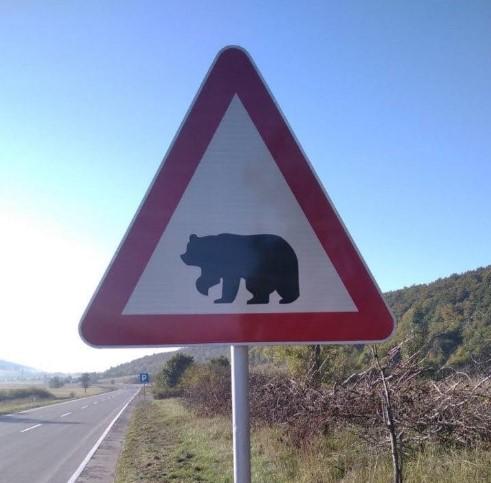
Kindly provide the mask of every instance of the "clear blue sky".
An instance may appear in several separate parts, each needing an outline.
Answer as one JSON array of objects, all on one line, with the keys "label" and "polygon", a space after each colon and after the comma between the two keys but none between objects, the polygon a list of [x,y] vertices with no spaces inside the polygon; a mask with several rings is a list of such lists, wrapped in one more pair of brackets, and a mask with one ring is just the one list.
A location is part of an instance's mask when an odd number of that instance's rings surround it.
[{"label": "clear blue sky", "polygon": [[[29,284],[30,270],[26,266],[17,284],[4,284],[10,318],[15,311],[19,326],[23,323],[21,303],[31,304],[32,290],[49,293],[53,303],[61,285],[79,294],[65,318],[65,326],[76,329],[77,318],[122,236],[217,51],[227,44],[240,44],[252,55],[382,289],[392,290],[491,263],[490,181],[491,177],[491,3],[487,1],[457,2],[453,1],[243,2],[181,2],[137,1],[19,2],[6,0],[0,4],[0,209],[3,237],[0,246],[3,262],[14,271],[25,263],[26,249],[32,258],[44,258],[42,267],[53,275]],[[48,253],[43,249],[55,237],[64,247]],[[42,313],[50,331],[50,313]],[[66,250],[65,259],[59,260],[55,253]],[[18,241],[27,233],[30,241]],[[89,275],[80,272],[93,266]]]}]

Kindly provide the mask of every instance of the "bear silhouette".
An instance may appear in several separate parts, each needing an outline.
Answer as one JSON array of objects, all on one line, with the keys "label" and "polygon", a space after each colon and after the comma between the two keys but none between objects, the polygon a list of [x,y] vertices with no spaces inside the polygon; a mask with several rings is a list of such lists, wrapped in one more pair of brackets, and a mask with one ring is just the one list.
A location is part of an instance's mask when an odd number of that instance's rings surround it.
[{"label": "bear silhouette", "polygon": [[235,300],[239,287],[241,278],[245,279],[247,290],[254,296],[246,303],[251,304],[267,304],[271,293],[275,291],[281,296],[280,304],[291,303],[299,297],[298,260],[293,248],[280,236],[268,234],[242,235],[224,233],[216,235],[198,237],[195,233],[190,236],[186,251],[181,258],[186,265],[201,267],[201,274],[196,283],[197,290],[204,295],[208,295],[208,289],[222,281],[222,297],[214,303],[231,303]]}]

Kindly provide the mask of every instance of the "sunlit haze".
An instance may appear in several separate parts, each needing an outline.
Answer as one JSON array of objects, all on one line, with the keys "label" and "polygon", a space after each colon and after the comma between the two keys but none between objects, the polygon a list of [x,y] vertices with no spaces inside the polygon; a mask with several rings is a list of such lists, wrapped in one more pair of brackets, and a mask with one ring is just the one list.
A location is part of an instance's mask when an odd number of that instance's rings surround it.
[{"label": "sunlit haze", "polygon": [[2,336],[0,344],[1,358],[29,365],[41,370],[73,372],[103,370],[118,362],[125,362],[141,355],[156,352],[156,350],[96,350],[81,343],[77,330],[77,323],[88,301],[87,296],[96,286],[108,261],[97,247],[85,242],[83,238],[76,239],[49,219],[35,219],[25,213],[19,213],[13,208],[0,212],[0,225],[10,227],[0,242],[0,261],[3,276],[0,280],[0,289],[4,297],[2,305]]}]

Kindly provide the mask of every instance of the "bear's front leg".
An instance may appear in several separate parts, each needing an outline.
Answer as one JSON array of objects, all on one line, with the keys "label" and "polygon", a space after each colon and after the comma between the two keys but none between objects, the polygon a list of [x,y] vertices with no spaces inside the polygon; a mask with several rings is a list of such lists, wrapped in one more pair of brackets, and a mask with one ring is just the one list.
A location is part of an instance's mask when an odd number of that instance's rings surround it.
[{"label": "bear's front leg", "polygon": [[223,277],[222,294],[222,298],[215,300],[215,303],[231,303],[235,300],[239,287],[240,282],[240,278],[228,277]]},{"label": "bear's front leg", "polygon": [[207,274],[203,274],[197,279],[196,283],[196,287],[198,291],[204,295],[208,295],[208,291],[212,286],[216,285],[220,282],[220,278],[213,275]]}]

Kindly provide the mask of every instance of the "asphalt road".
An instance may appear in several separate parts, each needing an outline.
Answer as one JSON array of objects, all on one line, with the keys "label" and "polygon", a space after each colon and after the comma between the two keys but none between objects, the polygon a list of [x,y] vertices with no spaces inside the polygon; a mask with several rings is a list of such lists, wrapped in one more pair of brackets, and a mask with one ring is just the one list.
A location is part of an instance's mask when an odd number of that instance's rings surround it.
[{"label": "asphalt road", "polygon": [[20,413],[0,416],[0,483],[66,483],[70,480],[104,432],[121,410],[138,391],[139,387],[129,386],[108,393],[30,410]]}]

